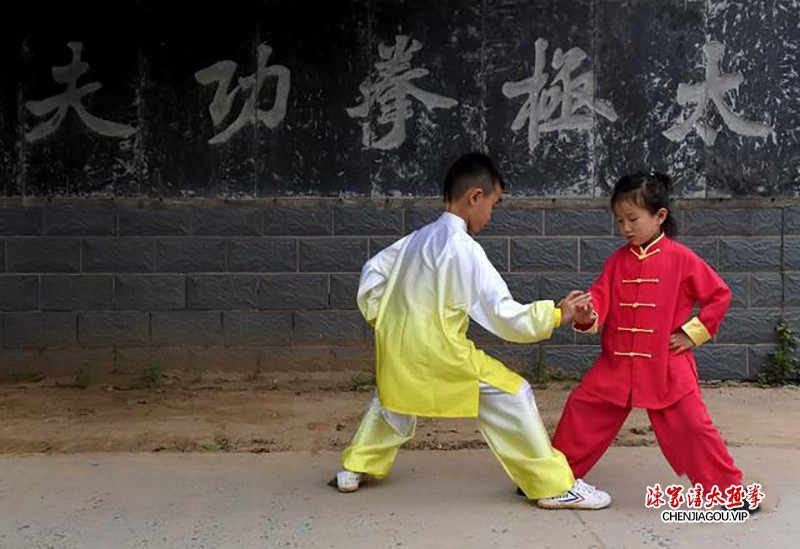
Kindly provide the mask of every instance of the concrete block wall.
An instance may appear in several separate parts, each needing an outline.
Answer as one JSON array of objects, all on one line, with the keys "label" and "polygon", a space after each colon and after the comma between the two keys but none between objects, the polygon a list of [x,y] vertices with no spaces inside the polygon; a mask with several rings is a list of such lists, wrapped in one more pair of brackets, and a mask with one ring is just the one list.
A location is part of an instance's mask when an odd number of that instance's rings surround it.
[{"label": "concrete block wall", "polygon": [[[0,379],[18,378],[34,372],[46,376],[69,375],[86,362],[103,373],[135,373],[156,362],[165,369],[316,372],[361,371],[373,368],[372,335],[358,313],[355,302],[359,270],[368,257],[439,215],[438,200],[285,200],[274,201],[120,202],[82,200],[39,202],[8,200],[0,204]],[[705,379],[743,379],[755,377],[775,343],[775,324],[783,317],[800,330],[800,207],[767,201],[729,202],[687,201],[677,204],[676,212],[683,240],[716,269],[734,290],[733,306],[717,338],[697,351],[701,375]],[[551,201],[507,200],[478,239],[519,300],[558,299],[572,288],[585,288],[593,281],[608,254],[622,243],[604,201]],[[530,374],[543,364],[573,373],[586,369],[599,351],[597,336],[579,336],[563,328],[548,342],[533,346],[506,344],[473,325],[472,334],[478,344],[513,368]]]}]

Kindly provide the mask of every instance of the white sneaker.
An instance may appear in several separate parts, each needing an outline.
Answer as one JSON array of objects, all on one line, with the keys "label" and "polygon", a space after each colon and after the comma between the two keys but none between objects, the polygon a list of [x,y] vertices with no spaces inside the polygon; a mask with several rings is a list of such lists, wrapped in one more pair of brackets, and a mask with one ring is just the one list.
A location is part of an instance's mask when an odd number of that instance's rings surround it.
[{"label": "white sneaker", "polygon": [[558,496],[538,500],[537,505],[542,508],[549,509],[568,509],[595,510],[607,507],[612,501],[609,494],[596,488],[580,479],[577,479],[571,489]]},{"label": "white sneaker", "polygon": [[339,492],[346,493],[356,492],[359,488],[360,482],[364,476],[363,474],[346,470],[341,470],[336,477],[336,482]]}]

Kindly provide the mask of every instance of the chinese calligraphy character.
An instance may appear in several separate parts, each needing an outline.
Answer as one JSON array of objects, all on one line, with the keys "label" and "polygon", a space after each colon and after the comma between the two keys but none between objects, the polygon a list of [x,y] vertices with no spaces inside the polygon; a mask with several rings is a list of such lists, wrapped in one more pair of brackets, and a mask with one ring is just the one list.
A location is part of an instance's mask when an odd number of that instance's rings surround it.
[{"label": "chinese calligraphy character", "polygon": [[81,59],[83,42],[68,42],[67,46],[72,50],[72,59],[69,65],[53,67],[51,71],[54,80],[61,84],[66,84],[67,90],[61,94],[41,100],[31,100],[25,102],[25,107],[34,115],[41,118],[54,111],[52,116],[39,124],[30,131],[25,133],[25,137],[28,142],[33,142],[46,137],[56,131],[66,116],[70,108],[74,109],[81,121],[92,130],[102,135],[113,137],[125,138],[135,133],[136,129],[130,126],[102,119],[90,113],[82,103],[82,98],[100,89],[103,85],[98,82],[92,82],[77,88],[77,80],[89,70],[89,64]]},{"label": "chinese calligraphy character", "polygon": [[670,509],[677,509],[685,499],[683,495],[683,486],[676,484],[670,484],[665,491],[669,497],[669,505]]},{"label": "chinese calligraphy character", "polygon": [[[238,84],[229,93],[228,90],[237,67],[234,61],[226,60],[220,61],[195,73],[195,79],[202,85],[217,84],[215,94],[209,109],[214,127],[219,126],[229,115],[235,98],[240,92],[249,94],[236,119],[226,128],[208,140],[210,144],[224,143],[245,126],[258,120],[271,129],[276,128],[285,117],[290,86],[290,70],[282,65],[266,66],[273,49],[265,44],[259,44],[257,52],[258,65],[255,73],[238,79]],[[277,77],[277,82],[274,102],[270,110],[261,110],[257,105],[263,84],[267,77]]]},{"label": "chinese calligraphy character", "polygon": [[[549,88],[545,89],[549,76],[545,71],[545,55],[548,44],[547,40],[540,38],[535,41],[535,62],[533,75],[517,82],[505,82],[502,87],[503,94],[509,98],[528,95],[511,126],[512,130],[516,132],[527,123],[529,152],[533,152],[540,139],[540,133],[555,131],[590,129],[594,124],[594,112],[613,122],[617,120],[617,114],[610,102],[594,97],[595,88],[593,71],[589,70],[573,78],[572,74],[588,56],[581,48],[572,48],[565,53],[559,48],[554,52],[551,67],[558,71]],[[559,117],[552,118],[558,108],[560,108]]]},{"label": "chinese calligraphy character", "polygon": [[745,491],[743,486],[739,485],[732,485],[727,489],[725,490],[725,494],[727,497],[725,507],[729,509],[741,507],[743,503],[745,496]]},{"label": "chinese calligraphy character", "polygon": [[694,487],[687,489],[686,499],[687,507],[699,509],[703,507],[703,487],[699,484],[695,484]]},{"label": "chinese calligraphy character", "polygon": [[652,487],[648,486],[647,489],[645,506],[648,508],[655,508],[657,509],[666,504],[664,499],[664,495],[658,482]]},{"label": "chinese calligraphy character", "polygon": [[[410,68],[412,56],[423,47],[418,40],[409,40],[409,36],[397,35],[393,46],[379,44],[378,49],[382,60],[375,63],[378,75],[374,81],[368,76],[359,87],[362,97],[362,104],[346,109],[350,118],[362,118],[362,143],[364,147],[384,150],[395,149],[404,142],[406,135],[405,123],[412,115],[410,96],[418,100],[431,112],[435,108],[449,109],[459,104],[456,100],[419,89],[411,81],[427,75],[431,72],[423,68]],[[380,108],[379,125],[391,124],[392,128],[382,138],[374,140],[367,118],[371,108],[376,102]]]},{"label": "chinese calligraphy character", "polygon": [[679,84],[677,92],[677,101],[680,106],[689,104],[696,105],[694,111],[683,121],[662,132],[668,139],[675,142],[683,140],[692,130],[696,131],[708,147],[713,145],[720,130],[709,126],[701,119],[705,113],[708,101],[713,102],[726,126],[733,132],[744,136],[767,137],[773,133],[773,128],[763,123],[744,119],[735,113],[725,101],[725,94],[731,90],[736,90],[744,80],[741,72],[722,74],[720,67],[721,58],[724,51],[724,45],[716,41],[712,41],[702,46],[706,63],[705,70],[705,81],[697,84]]},{"label": "chinese calligraphy character", "polygon": [[722,493],[717,485],[713,485],[711,490],[706,494],[706,501],[705,508],[711,508],[717,505],[721,505],[725,503],[725,500]]},{"label": "chinese calligraphy character", "polygon": [[747,493],[745,498],[749,504],[752,509],[756,509],[759,505],[765,498],[765,494],[761,490],[761,484],[755,483],[747,486]]},{"label": "chinese calligraphy character", "polygon": [[685,498],[682,493],[685,487],[678,485],[671,485],[664,490],[670,496],[669,503],[668,502],[670,508],[675,509],[679,507],[683,503]]}]

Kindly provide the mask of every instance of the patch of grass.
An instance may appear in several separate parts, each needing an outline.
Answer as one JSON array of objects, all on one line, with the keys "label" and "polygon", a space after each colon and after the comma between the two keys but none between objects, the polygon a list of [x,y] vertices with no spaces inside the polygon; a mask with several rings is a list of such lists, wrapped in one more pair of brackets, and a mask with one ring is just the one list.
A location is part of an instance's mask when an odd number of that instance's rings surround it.
[{"label": "patch of grass", "polygon": [[372,372],[359,371],[352,376],[347,387],[351,391],[361,391],[373,388],[376,383],[375,374]]},{"label": "patch of grass", "polygon": [[778,348],[769,355],[769,360],[760,373],[758,380],[762,386],[780,386],[792,383],[797,383],[800,378],[800,364],[794,354],[798,346],[798,339],[794,332],[785,321],[781,320],[777,324],[776,329],[778,336]]},{"label": "patch of grass", "polygon": [[147,387],[157,387],[161,385],[162,371],[162,367],[158,362],[154,362],[144,367],[141,372],[139,378],[142,384]]},{"label": "patch of grass", "polygon": [[217,438],[215,441],[207,443],[201,445],[201,447],[204,451],[213,452],[228,452],[231,450],[230,443],[229,439],[225,438]]},{"label": "patch of grass", "polygon": [[244,378],[244,380],[249,382],[251,381],[255,381],[257,380],[259,376],[259,372],[257,371],[254,371],[247,373]]},{"label": "patch of grass", "polygon": [[14,383],[33,383],[41,381],[45,378],[40,372],[11,372],[11,378]]},{"label": "patch of grass", "polygon": [[95,376],[94,367],[89,361],[84,361],[77,369],[74,376],[75,385],[81,388],[86,388],[91,384]]}]

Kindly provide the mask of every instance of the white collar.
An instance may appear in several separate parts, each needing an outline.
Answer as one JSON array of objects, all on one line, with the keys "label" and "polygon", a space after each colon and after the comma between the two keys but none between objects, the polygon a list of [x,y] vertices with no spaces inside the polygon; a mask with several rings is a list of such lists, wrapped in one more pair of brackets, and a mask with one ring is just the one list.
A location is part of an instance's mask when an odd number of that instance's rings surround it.
[{"label": "white collar", "polygon": [[462,218],[450,212],[444,211],[440,217],[439,220],[455,228],[460,229],[466,232],[467,230],[467,226],[466,221]]}]

